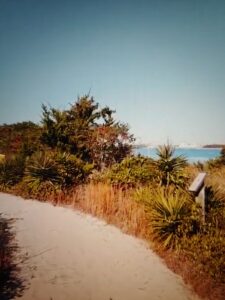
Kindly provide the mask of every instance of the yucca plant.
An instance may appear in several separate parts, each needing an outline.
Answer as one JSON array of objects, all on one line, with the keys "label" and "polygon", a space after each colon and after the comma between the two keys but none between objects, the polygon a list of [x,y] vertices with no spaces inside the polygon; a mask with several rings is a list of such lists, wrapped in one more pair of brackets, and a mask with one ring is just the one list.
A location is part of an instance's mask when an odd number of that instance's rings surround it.
[{"label": "yucca plant", "polygon": [[26,175],[24,180],[28,183],[28,187],[33,191],[37,191],[42,188],[51,190],[52,191],[57,190],[61,190],[69,187],[74,184],[78,184],[84,181],[92,169],[94,167],[90,164],[88,164],[83,161],[75,156],[67,153],[55,152],[38,152],[27,160],[25,175]]},{"label": "yucca plant", "polygon": [[187,218],[191,213],[191,201],[188,194],[181,190],[169,188],[160,187],[153,192],[150,198],[150,201],[145,201],[146,207],[149,215],[150,221],[150,225],[152,228],[156,238],[162,243],[163,247],[171,247],[176,248],[178,247],[179,239],[186,233],[182,231],[184,221],[185,223]]},{"label": "yucca plant", "polygon": [[174,147],[170,144],[165,144],[167,145],[159,146],[157,149],[157,155],[159,158],[155,162],[157,172],[157,176],[159,180],[161,186],[168,186],[171,184],[182,187],[185,186],[186,178],[186,176],[184,172],[184,169],[187,165],[187,160],[185,157],[181,156],[174,156],[175,151],[175,147]]},{"label": "yucca plant", "polygon": [[43,152],[37,152],[28,159],[26,165],[25,176],[26,174],[25,180],[27,183],[29,188],[34,191],[38,190],[41,185],[41,184],[46,183],[50,186],[57,188],[59,188],[62,181],[62,179],[58,171],[57,164],[57,163],[54,159],[52,154],[47,153]]}]

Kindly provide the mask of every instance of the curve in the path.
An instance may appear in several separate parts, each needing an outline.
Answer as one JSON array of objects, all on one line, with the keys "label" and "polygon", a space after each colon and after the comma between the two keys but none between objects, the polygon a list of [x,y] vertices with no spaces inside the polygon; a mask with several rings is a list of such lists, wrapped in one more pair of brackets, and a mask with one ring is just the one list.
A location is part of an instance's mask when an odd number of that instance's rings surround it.
[{"label": "curve in the path", "polygon": [[18,244],[20,248],[20,256],[23,260],[21,272],[28,284],[21,299],[28,300],[127,300],[192,300],[197,298],[182,281],[180,277],[171,272],[163,263],[159,257],[146,247],[145,243],[135,238],[122,233],[116,228],[88,215],[83,214],[67,208],[55,207],[48,203],[29,200],[1,193],[0,198],[0,213],[9,218],[16,218],[14,225]]}]

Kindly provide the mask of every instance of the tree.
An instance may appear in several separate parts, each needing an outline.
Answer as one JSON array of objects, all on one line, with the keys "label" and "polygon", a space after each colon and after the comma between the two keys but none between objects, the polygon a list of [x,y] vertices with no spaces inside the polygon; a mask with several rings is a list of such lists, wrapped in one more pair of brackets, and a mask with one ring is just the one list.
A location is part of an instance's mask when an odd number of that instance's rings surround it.
[{"label": "tree", "polygon": [[129,134],[129,130],[127,125],[115,121],[113,117],[114,111],[107,107],[100,109],[99,104],[94,101],[93,97],[89,97],[89,95],[85,95],[77,100],[70,108],[69,110],[62,111],[52,108],[48,109],[45,105],[41,106],[43,110],[42,121],[44,131],[41,137],[41,142],[54,149],[56,148],[76,155],[81,159],[88,162],[94,162],[96,167],[100,168],[122,160],[125,156],[131,152],[131,143],[133,140],[133,136]]},{"label": "tree", "polygon": [[134,139],[132,135],[129,134],[129,129],[126,124],[118,123],[111,123],[111,125],[105,124],[98,126],[93,132],[91,140],[90,148],[92,159],[96,166],[101,169],[109,166],[115,163],[119,163],[127,156],[131,153],[132,147],[132,143]]}]

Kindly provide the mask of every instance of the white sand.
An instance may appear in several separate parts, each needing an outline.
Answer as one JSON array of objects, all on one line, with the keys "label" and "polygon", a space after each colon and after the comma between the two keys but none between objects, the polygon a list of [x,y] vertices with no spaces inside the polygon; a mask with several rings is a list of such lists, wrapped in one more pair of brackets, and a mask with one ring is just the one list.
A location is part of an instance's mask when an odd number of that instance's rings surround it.
[{"label": "white sand", "polygon": [[21,248],[22,257],[27,252],[27,258],[22,265],[22,274],[27,280],[28,285],[21,299],[33,300],[111,300],[175,300],[198,299],[183,282],[180,277],[171,272],[163,263],[159,257],[146,247],[144,242],[122,233],[116,228],[88,215],[77,212],[67,208],[55,207],[48,203],[42,203],[37,201],[25,200],[21,198],[0,193],[0,213],[9,218],[17,218],[14,224],[17,242]]}]

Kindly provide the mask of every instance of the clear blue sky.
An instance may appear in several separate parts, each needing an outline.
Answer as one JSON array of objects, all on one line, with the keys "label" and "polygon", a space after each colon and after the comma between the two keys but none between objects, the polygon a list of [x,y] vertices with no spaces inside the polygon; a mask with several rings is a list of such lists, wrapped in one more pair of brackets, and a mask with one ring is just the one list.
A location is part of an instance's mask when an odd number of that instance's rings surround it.
[{"label": "clear blue sky", "polygon": [[9,123],[30,120],[36,122],[40,121],[42,103],[48,103],[54,107],[64,109],[80,95],[90,92],[101,106],[107,105],[116,110],[118,119],[129,124],[132,133],[143,141],[155,143],[163,143],[168,139],[175,144],[183,142],[203,144],[208,143],[225,143],[225,0],[156,0],[136,1],[110,0],[63,1],[51,0],[0,0],[0,123]]}]

